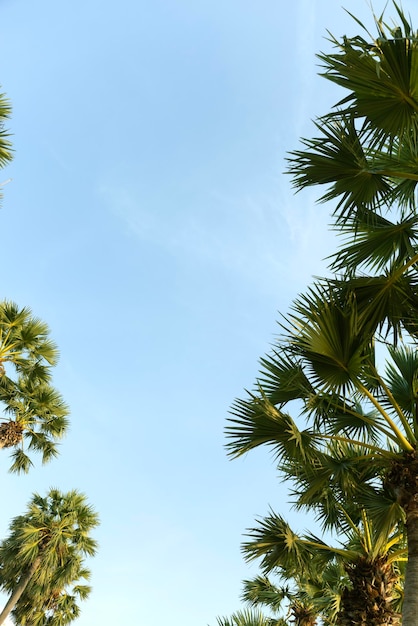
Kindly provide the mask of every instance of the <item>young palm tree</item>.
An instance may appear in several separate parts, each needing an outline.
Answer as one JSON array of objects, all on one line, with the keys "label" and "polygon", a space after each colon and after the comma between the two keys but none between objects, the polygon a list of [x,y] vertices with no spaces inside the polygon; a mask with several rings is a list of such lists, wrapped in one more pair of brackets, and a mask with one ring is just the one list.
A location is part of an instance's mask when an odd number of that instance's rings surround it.
[{"label": "young palm tree", "polygon": [[300,576],[300,572],[288,572],[284,573],[282,568],[280,568],[280,577],[283,581],[283,585],[274,585],[269,578],[265,576],[259,576],[252,580],[244,580],[244,591],[242,595],[243,600],[253,607],[257,608],[266,607],[276,614],[283,610],[283,604],[287,605],[287,615],[292,617],[292,623],[302,626],[315,626],[320,615],[322,623],[324,623],[322,612],[312,601],[312,595],[307,591],[308,587],[308,583],[307,579]]},{"label": "young palm tree", "polygon": [[[258,527],[250,531],[251,540],[243,545],[247,560],[262,557],[261,567],[265,573],[278,572],[282,578],[296,580],[299,596],[303,591],[303,606],[310,607],[312,615],[320,615],[323,623],[345,626],[356,624],[363,626],[387,626],[400,624],[399,603],[401,595],[401,571],[399,564],[406,560],[405,542],[401,533],[397,530],[388,537],[374,533],[368,516],[363,512],[363,524],[357,527],[346,513],[345,520],[348,525],[347,543],[338,547],[328,545],[313,535],[296,535],[281,516],[273,513],[260,521]],[[254,596],[258,600],[270,602],[274,597],[270,589],[263,589],[258,581]],[[250,599],[254,594],[254,587],[246,587],[246,598]]]},{"label": "young palm tree", "polygon": [[49,337],[49,330],[46,324],[33,316],[29,308],[19,308],[14,302],[0,302],[0,406],[3,411],[4,418],[0,425],[0,448],[13,448],[11,471],[28,471],[32,462],[24,447],[25,442],[29,450],[40,452],[44,463],[57,455],[57,441],[64,435],[68,425],[67,419],[68,409],[60,395],[51,385],[51,367],[57,362],[58,352],[56,347]]},{"label": "young palm tree", "polygon": [[[10,534],[0,545],[0,587],[11,594],[0,616],[1,625],[12,610],[21,624],[58,625],[65,624],[79,614],[75,602],[77,594],[81,599],[88,595],[89,587],[76,585],[79,579],[88,578],[89,573],[83,565],[83,557],[95,555],[97,542],[90,536],[90,532],[98,525],[98,517],[83,495],[75,491],[62,493],[55,489],[51,489],[45,498],[35,494],[30,502],[26,513],[13,519],[10,525]],[[68,591],[72,585],[74,590],[72,594]]]}]

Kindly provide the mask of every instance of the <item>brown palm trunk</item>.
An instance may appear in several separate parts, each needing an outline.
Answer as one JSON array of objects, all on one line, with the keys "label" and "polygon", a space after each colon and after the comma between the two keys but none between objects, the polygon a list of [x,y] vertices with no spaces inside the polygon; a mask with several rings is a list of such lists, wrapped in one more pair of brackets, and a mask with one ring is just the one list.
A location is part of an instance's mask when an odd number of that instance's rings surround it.
[{"label": "brown palm trunk", "polygon": [[13,609],[23,593],[27,586],[33,575],[40,565],[41,561],[41,557],[39,555],[32,564],[26,573],[26,574],[22,576],[0,615],[0,626],[4,623],[5,620],[9,614]]},{"label": "brown palm trunk", "polygon": [[404,589],[403,615],[402,626],[414,626],[417,624],[418,608],[418,500],[418,494],[409,501],[407,508],[405,506],[406,514],[407,542],[408,548],[408,559],[406,567]]},{"label": "brown palm trunk", "polygon": [[341,610],[337,617],[336,625],[341,626],[400,626],[402,617],[393,609],[393,593],[394,587],[398,581],[398,576],[393,569],[392,565],[388,563],[386,557],[381,557],[371,560],[364,557],[354,563],[347,565],[346,570],[352,584],[352,588],[343,590],[341,601]]}]

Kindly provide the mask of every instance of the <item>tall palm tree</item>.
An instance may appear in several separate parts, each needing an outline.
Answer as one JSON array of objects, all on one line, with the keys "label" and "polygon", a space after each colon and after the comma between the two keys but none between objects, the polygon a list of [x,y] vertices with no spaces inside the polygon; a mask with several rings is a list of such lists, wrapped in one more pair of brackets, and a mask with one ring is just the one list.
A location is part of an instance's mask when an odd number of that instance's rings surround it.
[{"label": "tall palm tree", "polygon": [[[400,8],[394,3],[401,26],[388,28],[381,17],[375,18],[377,36],[343,38],[341,42],[331,38],[338,51],[320,55],[325,77],[349,90],[333,112],[319,119],[317,138],[304,140],[304,148],[291,154],[288,167],[298,190],[311,185],[329,185],[321,200],[335,200],[335,228],[346,237],[341,250],[330,260],[334,278],[319,280],[310,290],[295,301],[292,311],[282,323],[283,333],[270,355],[262,360],[262,371],[255,390],[232,407],[234,416],[227,430],[231,455],[239,455],[260,444],[272,445],[279,464],[322,469],[299,483],[299,500],[321,508],[322,491],[327,480],[339,489],[343,502],[354,501],[368,512],[377,533],[404,524],[408,545],[403,614],[403,626],[415,624],[418,607],[418,362],[417,346],[418,328],[418,217],[416,203],[418,156],[418,36]],[[381,362],[383,349],[387,352],[386,373],[376,364]],[[301,416],[297,422],[289,416],[295,411]],[[308,426],[302,430],[299,423],[307,419]],[[333,445],[335,454],[329,453],[329,441]],[[324,504],[322,514],[329,515]]]},{"label": "tall palm tree", "polygon": [[[238,400],[233,407],[234,416],[227,428],[230,452],[234,457],[264,443],[272,446],[280,469],[295,481],[299,504],[316,507],[323,519],[337,526],[342,522],[332,507],[329,488],[337,493],[341,503],[357,502],[358,509],[365,507],[377,532],[387,533],[399,524],[405,524],[408,546],[403,619],[405,626],[415,607],[418,587],[415,571],[417,556],[414,549],[418,528],[415,522],[418,511],[418,463],[416,449],[418,434],[418,351],[407,346],[389,347],[390,359],[385,376],[378,372],[370,339],[358,323],[353,306],[344,308],[325,299],[311,302],[310,316],[292,316],[288,340],[277,346],[273,355],[263,360],[264,369],[258,382],[258,389],[245,400]],[[302,419],[308,420],[308,427],[302,430],[285,409],[297,407]]]},{"label": "tall palm tree", "polygon": [[[98,524],[98,517],[83,495],[75,491],[64,493],[52,488],[45,498],[37,494],[33,496],[25,513],[13,519],[10,525],[10,534],[0,545],[0,587],[11,595],[0,616],[1,625],[11,610],[21,624],[43,626],[47,624],[59,626],[67,623],[77,615],[76,596],[83,598],[88,596],[89,587],[77,585],[77,580],[88,578],[89,574],[83,563],[84,556],[94,556],[98,544],[89,534]],[[74,593],[68,592],[72,585]]]},{"label": "tall palm tree", "polygon": [[68,425],[67,417],[68,409],[61,396],[51,384],[51,367],[57,363],[58,353],[56,346],[49,337],[49,330],[46,324],[33,316],[31,310],[27,307],[20,308],[14,302],[4,301],[0,303],[0,407],[3,411],[4,420],[0,422],[0,448],[11,448],[13,463],[10,471],[28,471],[32,462],[25,448],[41,453],[44,463],[57,455],[57,441],[64,435]]}]

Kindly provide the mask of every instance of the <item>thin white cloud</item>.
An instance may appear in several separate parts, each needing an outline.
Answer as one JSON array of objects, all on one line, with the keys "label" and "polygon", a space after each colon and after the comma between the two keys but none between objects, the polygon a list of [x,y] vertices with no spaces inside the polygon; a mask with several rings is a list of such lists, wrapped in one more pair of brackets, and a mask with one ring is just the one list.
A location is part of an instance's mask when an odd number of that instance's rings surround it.
[{"label": "thin white cloud", "polygon": [[190,265],[197,262],[234,274],[241,279],[251,282],[255,288],[266,294],[275,295],[280,287],[301,289],[308,282],[313,274],[323,272],[325,267],[323,260],[325,255],[331,253],[334,236],[327,230],[329,208],[315,204],[313,194],[293,196],[291,190],[276,197],[229,197],[219,192],[213,193],[198,206],[173,207],[170,211],[145,206],[140,194],[133,189],[114,187],[102,188],[101,192],[111,210],[138,240],[150,243],[188,261]]}]

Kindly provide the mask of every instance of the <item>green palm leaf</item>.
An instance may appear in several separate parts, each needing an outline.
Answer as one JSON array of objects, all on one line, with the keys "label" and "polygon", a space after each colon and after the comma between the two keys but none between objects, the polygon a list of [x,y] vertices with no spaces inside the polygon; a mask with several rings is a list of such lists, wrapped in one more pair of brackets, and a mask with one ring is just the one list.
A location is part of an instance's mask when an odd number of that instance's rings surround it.
[{"label": "green palm leaf", "polygon": [[291,458],[296,457],[304,458],[309,456],[312,444],[311,433],[307,430],[301,431],[291,417],[278,409],[264,397],[257,397],[251,393],[248,400],[237,400],[233,405],[230,412],[236,417],[228,419],[228,425],[225,430],[227,439],[231,440],[227,445],[230,456],[235,457],[242,455],[252,449],[264,444],[272,446],[277,459],[287,456]]},{"label": "green palm leaf", "polygon": [[271,583],[271,582],[267,577],[258,576],[254,579],[250,580],[244,580],[243,585],[244,587],[242,595],[242,599],[254,606],[258,606],[262,605],[270,608],[275,612],[277,612],[282,608],[284,600],[288,600],[293,597],[288,585],[279,587]]},{"label": "green palm leaf", "polygon": [[[408,346],[398,346],[396,347],[389,347],[389,352],[393,362],[387,364],[386,373],[386,378],[388,386],[399,405],[405,413],[412,418],[415,425],[415,429],[418,429],[417,419],[418,401],[418,355],[417,351]],[[382,399],[383,404],[385,399]]]},{"label": "green palm leaf", "polygon": [[233,614],[230,618],[222,617],[217,618],[217,622],[218,626],[286,626],[285,620],[277,620],[264,616],[259,610],[249,609],[244,609]]},{"label": "green palm leaf", "polygon": [[287,318],[287,331],[292,349],[304,362],[312,385],[317,386],[325,391],[340,392],[355,388],[355,382],[362,374],[370,360],[370,343],[371,337],[367,332],[368,328],[360,324],[355,301],[344,303],[338,302],[338,293],[326,285],[318,287],[296,301],[293,307],[295,314],[291,313]]},{"label": "green palm leaf", "polygon": [[379,215],[364,214],[362,218],[358,217],[349,220],[337,230],[342,236],[346,234],[347,238],[339,252],[334,255],[330,268],[336,272],[346,272],[355,273],[362,267],[381,272],[396,264],[397,266],[408,261],[417,254],[418,230],[418,218],[414,213],[405,216],[395,223]]},{"label": "green palm leaf", "polygon": [[324,69],[323,76],[348,90],[350,94],[338,104],[342,106],[348,103],[347,111],[356,117],[364,118],[380,139],[384,136],[394,137],[410,131],[411,128],[417,128],[418,94],[418,43],[402,11],[397,8],[403,26],[385,29],[382,18],[375,20],[379,36],[368,43],[363,37],[345,38],[341,43],[331,35],[331,41],[339,52],[332,54],[322,54],[318,55]]}]

